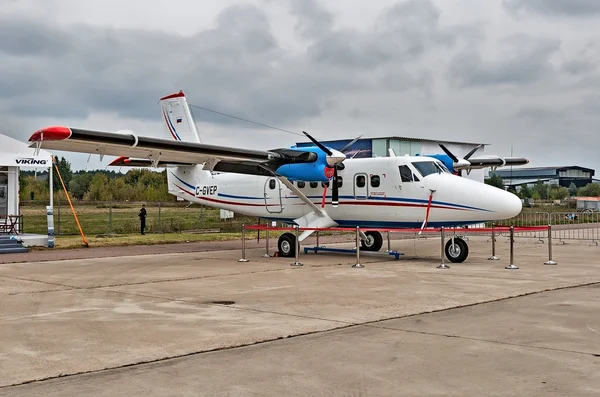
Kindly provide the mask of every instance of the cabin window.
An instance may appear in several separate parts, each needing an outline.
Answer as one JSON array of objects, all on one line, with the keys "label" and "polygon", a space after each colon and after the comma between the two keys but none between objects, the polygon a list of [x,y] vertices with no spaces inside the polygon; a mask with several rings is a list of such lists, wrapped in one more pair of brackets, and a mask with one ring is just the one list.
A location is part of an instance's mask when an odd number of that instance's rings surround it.
[{"label": "cabin window", "polygon": [[322,182],[321,185],[323,188],[328,187],[329,187],[329,182]]},{"label": "cabin window", "polygon": [[318,186],[318,182],[310,182],[310,187],[313,188],[317,188]]},{"label": "cabin window", "polygon": [[413,174],[410,168],[406,165],[399,165],[399,170],[402,182],[412,182],[413,180]]},{"label": "cabin window", "polygon": [[371,179],[370,184],[371,182],[371,187],[372,187],[376,188],[380,186],[380,179],[379,175],[371,175]]},{"label": "cabin window", "polygon": [[343,178],[340,176],[337,177],[337,182],[338,188],[341,188],[343,184]]},{"label": "cabin window", "polygon": [[303,181],[298,181],[297,184],[298,188],[304,188],[305,186],[305,182]]},{"label": "cabin window", "polygon": [[366,179],[364,175],[358,175],[356,178],[356,186],[360,188],[365,187],[366,181]]},{"label": "cabin window", "polygon": [[272,178],[269,182],[269,186],[271,190],[275,189],[276,185],[276,181],[273,179]]}]

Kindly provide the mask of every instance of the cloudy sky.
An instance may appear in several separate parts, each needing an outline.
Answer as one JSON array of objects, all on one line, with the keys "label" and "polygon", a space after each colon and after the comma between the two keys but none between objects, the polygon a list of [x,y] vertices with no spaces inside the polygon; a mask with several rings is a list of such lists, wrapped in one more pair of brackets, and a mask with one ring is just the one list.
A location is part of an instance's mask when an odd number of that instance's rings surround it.
[{"label": "cloudy sky", "polygon": [[[294,131],[307,130],[320,139],[397,135],[488,143],[487,154],[514,155],[529,157],[532,166],[577,165],[600,169],[600,0],[265,0],[181,0],[169,2],[150,0],[0,0],[0,132],[24,141],[38,128],[55,124],[111,131],[128,128],[142,135],[164,136],[157,99],[183,88],[192,104]],[[203,142],[241,147],[262,148],[286,147],[298,140],[296,135],[258,127],[194,108]],[[104,168],[108,160],[93,159],[86,165],[87,155],[65,154],[75,168]]]}]

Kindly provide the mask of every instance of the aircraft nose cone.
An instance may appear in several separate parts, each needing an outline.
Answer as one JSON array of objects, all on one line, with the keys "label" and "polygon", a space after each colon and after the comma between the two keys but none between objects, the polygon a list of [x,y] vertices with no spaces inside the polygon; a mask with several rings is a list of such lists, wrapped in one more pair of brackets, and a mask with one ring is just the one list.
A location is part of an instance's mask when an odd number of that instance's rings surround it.
[{"label": "aircraft nose cone", "polygon": [[520,198],[516,195],[510,192],[504,191],[503,197],[499,200],[498,207],[498,212],[502,214],[507,218],[511,218],[516,216],[520,214],[522,210],[522,203]]}]

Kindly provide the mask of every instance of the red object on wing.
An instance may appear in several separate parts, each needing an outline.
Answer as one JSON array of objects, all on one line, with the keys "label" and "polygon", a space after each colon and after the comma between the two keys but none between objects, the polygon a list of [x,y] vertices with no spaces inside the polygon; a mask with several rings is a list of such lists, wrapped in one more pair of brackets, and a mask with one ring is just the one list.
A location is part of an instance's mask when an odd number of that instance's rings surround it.
[{"label": "red object on wing", "polygon": [[61,126],[51,126],[39,130],[34,133],[29,139],[30,142],[36,141],[49,140],[61,140],[68,139],[72,133],[70,128]]},{"label": "red object on wing", "polygon": [[109,165],[109,166],[113,166],[123,164],[127,164],[131,162],[130,158],[125,156],[121,156],[112,161]]}]

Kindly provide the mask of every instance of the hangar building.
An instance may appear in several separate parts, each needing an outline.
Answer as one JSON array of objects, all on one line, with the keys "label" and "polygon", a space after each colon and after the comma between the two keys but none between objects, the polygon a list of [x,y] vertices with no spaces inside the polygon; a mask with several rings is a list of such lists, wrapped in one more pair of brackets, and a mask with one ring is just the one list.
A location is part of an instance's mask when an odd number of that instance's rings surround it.
[{"label": "hangar building", "polygon": [[556,184],[568,188],[572,182],[579,188],[584,186],[594,181],[593,177],[595,173],[595,170],[578,166],[563,166],[561,167],[542,167],[528,168],[516,167],[512,169],[508,169],[498,170],[494,173],[502,178],[506,187],[514,187],[526,185],[532,186],[539,181],[548,184]]},{"label": "hangar building", "polygon": [[[485,144],[465,142],[436,140],[394,136],[388,137],[360,138],[347,153],[348,158],[385,157],[390,155],[388,149],[392,148],[397,156],[412,155],[423,155],[444,154],[443,150],[439,147],[438,143],[442,143],[454,154],[459,158],[465,155],[471,150],[479,145],[484,145],[473,156],[480,156],[485,154]],[[466,172],[462,172],[464,177],[484,183],[485,169],[472,170],[468,176]],[[322,141],[323,144],[332,148],[339,150],[353,139],[340,140]],[[313,142],[298,142],[297,147],[308,146],[312,146]]]}]

